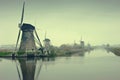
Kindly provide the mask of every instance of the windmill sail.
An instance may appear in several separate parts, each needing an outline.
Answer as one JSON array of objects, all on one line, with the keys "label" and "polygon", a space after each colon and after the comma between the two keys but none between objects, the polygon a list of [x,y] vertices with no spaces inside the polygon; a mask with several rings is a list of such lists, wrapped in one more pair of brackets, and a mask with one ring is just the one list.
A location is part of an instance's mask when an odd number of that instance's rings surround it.
[{"label": "windmill sail", "polygon": [[19,30],[18,36],[15,49],[15,53],[17,50],[17,48],[20,36],[21,32],[21,30]]},{"label": "windmill sail", "polygon": [[21,19],[20,26],[20,28],[23,22],[24,16],[24,12],[25,2],[24,0],[23,6]]},{"label": "windmill sail", "polygon": [[15,53],[17,50],[17,48],[20,36],[21,32],[21,27],[23,22],[24,16],[24,12],[25,2],[24,0],[22,12],[21,20],[20,24],[18,24],[19,29],[20,27],[17,40],[15,48]]}]

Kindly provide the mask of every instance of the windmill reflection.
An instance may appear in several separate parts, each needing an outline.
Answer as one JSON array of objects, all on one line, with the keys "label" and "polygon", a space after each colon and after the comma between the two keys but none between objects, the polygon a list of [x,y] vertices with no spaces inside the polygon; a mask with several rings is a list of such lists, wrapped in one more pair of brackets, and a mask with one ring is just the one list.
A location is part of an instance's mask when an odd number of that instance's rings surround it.
[{"label": "windmill reflection", "polygon": [[55,58],[18,58],[20,59],[16,59],[15,61],[18,74],[19,80],[38,80],[38,78],[39,78],[43,63],[45,64],[43,65],[47,65],[44,63],[50,61],[55,61]]},{"label": "windmill reflection", "polygon": [[[19,62],[20,66],[17,65],[16,67],[17,67],[18,75],[19,76],[19,80],[37,80],[37,78],[38,78],[42,67],[42,61],[41,60],[37,60],[37,59],[27,59],[25,58],[25,59],[18,59],[18,62]],[[17,63],[16,63],[17,64]],[[20,68],[19,68],[20,67]],[[37,69],[37,70],[36,70]]]}]

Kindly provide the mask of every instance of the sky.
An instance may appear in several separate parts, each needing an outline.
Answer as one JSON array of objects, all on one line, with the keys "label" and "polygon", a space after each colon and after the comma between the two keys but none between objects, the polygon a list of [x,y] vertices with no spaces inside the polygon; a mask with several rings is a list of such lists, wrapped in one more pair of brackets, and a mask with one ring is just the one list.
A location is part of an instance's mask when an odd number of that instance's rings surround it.
[{"label": "sky", "polygon": [[[120,30],[120,0],[26,0],[24,23],[29,23],[35,26],[38,34],[41,40],[42,43],[45,37],[45,32],[47,32],[47,38],[49,38],[50,39],[52,44],[58,46],[62,44],[72,44],[75,42],[74,41],[79,44],[81,39],[85,41],[85,44],[90,43],[91,45],[95,45],[108,44],[106,43],[113,44],[120,44],[120,36],[119,38]],[[20,22],[22,9],[23,1],[25,0],[0,0],[0,45],[15,44],[16,44],[19,28],[18,29],[18,25]]]}]

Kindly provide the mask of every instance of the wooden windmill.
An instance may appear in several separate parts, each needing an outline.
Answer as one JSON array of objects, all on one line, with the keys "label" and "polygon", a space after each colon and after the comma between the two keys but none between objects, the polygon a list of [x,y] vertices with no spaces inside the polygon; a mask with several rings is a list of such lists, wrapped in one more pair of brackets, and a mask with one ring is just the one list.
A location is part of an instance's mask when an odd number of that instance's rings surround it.
[{"label": "wooden windmill", "polygon": [[[38,40],[39,44],[39,45],[42,49],[42,45],[36,31],[35,26],[32,25],[27,23],[23,23],[24,15],[25,2],[24,0],[22,12],[21,21],[19,25],[19,31],[17,40],[15,50],[15,52],[18,52],[18,54],[22,54],[21,53],[26,56],[29,54],[33,54],[34,55],[33,53],[36,53],[38,49],[37,49],[36,45],[35,38]],[[22,32],[21,40],[19,49],[17,51],[17,48],[19,41],[21,33]]]}]

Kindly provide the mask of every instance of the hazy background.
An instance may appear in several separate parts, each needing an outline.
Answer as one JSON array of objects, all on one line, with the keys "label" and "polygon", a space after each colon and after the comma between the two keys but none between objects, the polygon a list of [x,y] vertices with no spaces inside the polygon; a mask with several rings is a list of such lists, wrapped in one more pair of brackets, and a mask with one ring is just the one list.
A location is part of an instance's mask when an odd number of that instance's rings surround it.
[{"label": "hazy background", "polygon": [[[41,40],[42,41],[43,41],[45,33],[46,30],[47,32],[47,37],[51,39],[52,44],[58,46],[65,43],[73,44],[74,40],[78,43],[80,42],[81,36],[86,43],[90,43],[94,45],[110,43],[111,44],[120,44],[120,36],[119,38],[120,30],[120,0],[26,0],[25,15],[24,22],[29,23],[35,25],[39,36]],[[0,45],[11,44],[15,44],[16,42],[17,37],[19,28],[18,27],[18,23],[20,23],[22,5],[24,0],[0,0]]]}]

